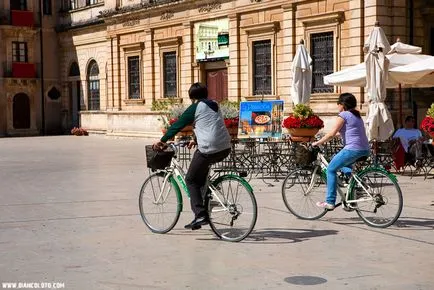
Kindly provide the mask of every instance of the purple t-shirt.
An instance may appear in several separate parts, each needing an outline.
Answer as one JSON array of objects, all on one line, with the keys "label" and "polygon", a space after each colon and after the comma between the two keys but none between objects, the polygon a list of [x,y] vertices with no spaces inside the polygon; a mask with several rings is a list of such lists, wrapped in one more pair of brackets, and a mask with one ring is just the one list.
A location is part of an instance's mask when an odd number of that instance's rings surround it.
[{"label": "purple t-shirt", "polygon": [[340,133],[343,139],[344,148],[351,150],[369,150],[370,148],[367,136],[366,135],[364,123],[362,119],[363,118],[359,118],[352,113],[348,111],[343,111],[338,115],[344,119],[344,124],[340,130]]}]

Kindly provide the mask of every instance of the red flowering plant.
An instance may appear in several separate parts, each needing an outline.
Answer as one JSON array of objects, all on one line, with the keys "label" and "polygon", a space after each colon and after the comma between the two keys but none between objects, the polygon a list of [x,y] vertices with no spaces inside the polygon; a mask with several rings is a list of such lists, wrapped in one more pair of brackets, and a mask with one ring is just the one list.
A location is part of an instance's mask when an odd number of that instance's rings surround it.
[{"label": "red flowering plant", "polygon": [[239,123],[239,103],[237,102],[223,101],[225,102],[220,103],[219,106],[223,116],[225,125],[228,128],[237,128]]},{"label": "red flowering plant", "polygon": [[320,129],[324,127],[324,122],[318,116],[314,114],[312,109],[308,106],[304,104],[297,104],[293,110],[293,114],[283,120],[282,125],[283,128],[291,129],[294,128],[316,128]]},{"label": "red flowering plant", "polygon": [[427,133],[429,135],[433,137],[434,135],[434,102],[428,110],[426,116],[422,121],[420,127],[420,129]]}]

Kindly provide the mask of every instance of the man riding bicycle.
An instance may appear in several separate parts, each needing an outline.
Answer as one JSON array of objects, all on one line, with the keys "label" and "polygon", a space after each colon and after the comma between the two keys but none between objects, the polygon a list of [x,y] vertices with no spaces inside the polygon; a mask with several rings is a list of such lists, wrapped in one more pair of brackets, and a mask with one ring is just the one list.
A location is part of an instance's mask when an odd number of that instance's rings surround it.
[{"label": "man riding bicycle", "polygon": [[193,103],[185,111],[173,125],[169,128],[164,136],[152,146],[157,150],[161,150],[166,147],[165,143],[183,129],[187,125],[193,124],[195,136],[195,140],[189,144],[189,149],[197,142],[197,149],[194,154],[186,176],[186,184],[190,194],[190,199],[191,207],[195,217],[191,223],[184,225],[186,229],[196,230],[209,223],[209,217],[204,200],[206,197],[203,189],[206,183],[210,165],[221,161],[229,155],[231,146],[231,138],[225,125],[223,117],[219,108],[218,103],[208,99],[208,91],[206,86],[200,83],[194,83],[189,90],[189,96]]}]

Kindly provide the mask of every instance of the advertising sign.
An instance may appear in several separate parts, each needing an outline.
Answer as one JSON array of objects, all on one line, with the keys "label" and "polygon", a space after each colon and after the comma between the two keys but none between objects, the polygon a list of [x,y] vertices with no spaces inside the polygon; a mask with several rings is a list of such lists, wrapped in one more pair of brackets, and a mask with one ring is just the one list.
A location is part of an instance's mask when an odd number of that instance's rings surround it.
[{"label": "advertising sign", "polygon": [[283,114],[284,102],[281,100],[275,100],[271,101],[256,101],[240,102],[240,112],[238,136],[239,139],[248,138],[266,138],[270,137],[275,138],[281,138],[282,132],[281,123],[283,119]]},{"label": "advertising sign", "polygon": [[194,24],[194,36],[196,55],[196,60],[199,62],[220,60],[229,58],[229,20],[226,18],[222,19],[214,20],[202,22],[198,22]]}]

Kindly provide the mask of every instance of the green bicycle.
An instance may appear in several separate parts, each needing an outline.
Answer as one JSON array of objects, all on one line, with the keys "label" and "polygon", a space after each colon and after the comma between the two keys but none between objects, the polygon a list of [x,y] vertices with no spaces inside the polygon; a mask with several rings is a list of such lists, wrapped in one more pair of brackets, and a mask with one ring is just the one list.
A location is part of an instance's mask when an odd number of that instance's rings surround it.
[{"label": "green bicycle", "polygon": [[[208,182],[205,187],[207,190],[207,206],[210,219],[210,226],[213,232],[222,240],[236,242],[240,241],[247,237],[252,231],[255,225],[257,218],[257,204],[252,188],[246,180],[241,176],[229,173],[215,177],[208,177]],[[172,153],[167,160],[166,164],[161,164],[144,182],[141,188],[139,198],[139,207],[141,216],[145,224],[152,232],[163,234],[169,232],[176,225],[183,207],[183,201],[181,193],[181,188],[189,198],[190,195],[185,182],[185,174],[177,159],[178,147],[187,145],[185,142],[169,144]],[[146,146],[146,151],[153,150],[151,146]]]},{"label": "green bicycle", "polygon": [[[356,211],[359,216],[368,226],[384,228],[393,224],[399,217],[401,213],[403,205],[403,200],[400,187],[395,176],[381,167],[373,165],[362,170],[356,173],[351,173],[351,178],[346,186],[338,180],[337,192],[342,201],[337,203],[336,207],[342,205],[345,211]],[[296,169],[288,174],[282,185],[282,195],[284,203],[290,212],[300,219],[314,220],[320,218],[326,214],[328,210],[316,206],[317,201],[323,200],[326,189],[326,171],[328,163],[323,154],[317,150],[311,150],[312,163],[311,166]],[[346,194],[342,189],[346,187]]]}]

